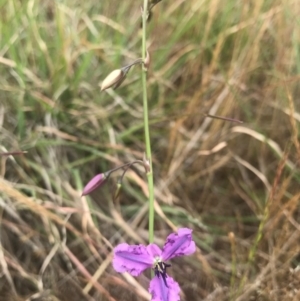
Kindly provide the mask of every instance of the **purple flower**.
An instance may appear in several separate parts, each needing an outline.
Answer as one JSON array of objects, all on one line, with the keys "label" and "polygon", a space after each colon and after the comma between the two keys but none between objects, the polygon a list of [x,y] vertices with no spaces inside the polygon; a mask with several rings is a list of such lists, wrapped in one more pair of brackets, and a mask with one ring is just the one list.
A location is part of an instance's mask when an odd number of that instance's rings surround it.
[{"label": "purple flower", "polygon": [[105,172],[100,174],[98,174],[91,179],[84,188],[82,194],[82,196],[88,195],[89,194],[96,189],[101,186],[105,183],[108,177]]},{"label": "purple flower", "polygon": [[149,244],[148,246],[140,245],[130,245],[123,243],[114,248],[113,266],[116,271],[122,273],[127,272],[134,276],[137,276],[147,268],[154,268],[155,277],[150,281],[149,291],[152,296],[151,301],[176,301],[180,300],[179,294],[180,290],[179,284],[171,277],[167,273],[167,268],[172,265],[165,263],[170,259],[194,253],[196,249],[195,243],[192,239],[192,230],[187,228],[180,228],[177,233],[173,233],[168,236],[162,250],[155,244]]}]

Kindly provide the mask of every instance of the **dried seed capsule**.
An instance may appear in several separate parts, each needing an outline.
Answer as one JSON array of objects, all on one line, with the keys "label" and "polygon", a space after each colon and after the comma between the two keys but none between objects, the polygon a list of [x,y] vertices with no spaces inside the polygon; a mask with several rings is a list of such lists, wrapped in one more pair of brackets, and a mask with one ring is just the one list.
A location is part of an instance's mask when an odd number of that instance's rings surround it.
[{"label": "dried seed capsule", "polygon": [[113,71],[103,80],[101,87],[101,91],[103,91],[115,85],[119,85],[124,79],[124,73],[121,69],[117,69]]}]

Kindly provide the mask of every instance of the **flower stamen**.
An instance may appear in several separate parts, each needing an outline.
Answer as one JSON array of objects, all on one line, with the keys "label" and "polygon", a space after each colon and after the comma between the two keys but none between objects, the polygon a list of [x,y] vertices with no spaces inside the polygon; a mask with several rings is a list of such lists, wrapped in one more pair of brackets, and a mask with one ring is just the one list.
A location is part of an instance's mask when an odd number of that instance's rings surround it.
[{"label": "flower stamen", "polygon": [[166,271],[168,267],[171,267],[171,264],[167,264],[161,261],[157,261],[154,268],[155,277],[156,275],[159,279],[159,277],[162,276],[162,278],[166,287],[168,288],[167,281],[166,282],[167,275],[167,271]]}]

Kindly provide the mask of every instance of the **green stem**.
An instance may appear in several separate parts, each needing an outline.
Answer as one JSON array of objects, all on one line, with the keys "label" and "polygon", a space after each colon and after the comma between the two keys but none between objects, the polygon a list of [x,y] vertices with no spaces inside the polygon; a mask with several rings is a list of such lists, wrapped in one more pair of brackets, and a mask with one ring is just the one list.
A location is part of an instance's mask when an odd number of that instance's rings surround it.
[{"label": "green stem", "polygon": [[[145,136],[146,154],[147,158],[150,164],[150,170],[147,174],[148,185],[149,195],[149,243],[152,243],[154,239],[154,193],[153,172],[152,165],[151,146],[150,139],[149,122],[148,111],[147,88],[147,70],[143,67],[142,74],[143,100],[143,105],[144,127]],[[144,61],[146,54],[146,31],[148,8],[148,0],[144,0],[142,22],[142,57]]]}]

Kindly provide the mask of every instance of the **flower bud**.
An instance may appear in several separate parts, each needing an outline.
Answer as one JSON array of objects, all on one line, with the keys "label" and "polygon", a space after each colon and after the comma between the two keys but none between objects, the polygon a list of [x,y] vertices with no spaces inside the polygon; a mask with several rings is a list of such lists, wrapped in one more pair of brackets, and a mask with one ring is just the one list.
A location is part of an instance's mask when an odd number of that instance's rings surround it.
[{"label": "flower bud", "polygon": [[118,85],[119,87],[120,83],[124,80],[124,73],[121,69],[117,69],[113,71],[103,80],[101,87],[101,91],[103,91],[115,85]]},{"label": "flower bud", "polygon": [[84,188],[82,194],[82,196],[88,195],[89,194],[96,189],[101,186],[105,183],[108,177],[104,172],[93,177]]},{"label": "flower bud", "polygon": [[117,188],[114,194],[114,200],[116,200],[119,196],[122,186],[122,184],[120,180],[117,184]]}]

